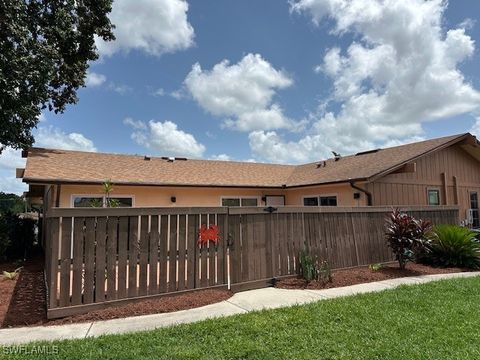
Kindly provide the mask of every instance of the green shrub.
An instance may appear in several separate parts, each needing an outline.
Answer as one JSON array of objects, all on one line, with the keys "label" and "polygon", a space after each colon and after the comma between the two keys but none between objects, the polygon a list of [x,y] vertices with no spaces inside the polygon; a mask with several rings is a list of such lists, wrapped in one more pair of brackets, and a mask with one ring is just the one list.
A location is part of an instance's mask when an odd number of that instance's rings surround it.
[{"label": "green shrub", "polygon": [[381,270],[383,267],[384,266],[380,263],[374,263],[369,265],[369,269],[374,272]]},{"label": "green shrub", "polygon": [[300,253],[300,272],[303,278],[308,282],[310,282],[314,280],[319,281],[324,283],[332,281],[332,274],[330,264],[326,261],[318,261],[317,257],[310,254],[308,248]]},{"label": "green shrub", "polygon": [[21,219],[18,215],[8,212],[0,215],[0,260],[12,260],[25,258],[27,252],[32,249],[35,238],[35,221],[30,219]]},{"label": "green shrub", "polygon": [[430,265],[448,267],[464,267],[476,269],[480,269],[480,243],[476,238],[476,233],[467,228],[453,225],[437,225],[429,237],[428,241],[424,243],[423,250],[419,255],[419,261]]}]

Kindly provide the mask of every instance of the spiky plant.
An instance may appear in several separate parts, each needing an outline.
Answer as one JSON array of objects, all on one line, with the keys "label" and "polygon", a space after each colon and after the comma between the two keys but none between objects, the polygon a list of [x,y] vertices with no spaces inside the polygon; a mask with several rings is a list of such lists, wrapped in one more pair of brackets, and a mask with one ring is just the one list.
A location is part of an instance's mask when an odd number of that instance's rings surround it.
[{"label": "spiky plant", "polygon": [[424,247],[424,250],[420,257],[420,261],[433,265],[442,266],[466,267],[476,269],[480,269],[480,244],[476,237],[476,233],[467,228],[454,225],[437,225],[434,229]]}]

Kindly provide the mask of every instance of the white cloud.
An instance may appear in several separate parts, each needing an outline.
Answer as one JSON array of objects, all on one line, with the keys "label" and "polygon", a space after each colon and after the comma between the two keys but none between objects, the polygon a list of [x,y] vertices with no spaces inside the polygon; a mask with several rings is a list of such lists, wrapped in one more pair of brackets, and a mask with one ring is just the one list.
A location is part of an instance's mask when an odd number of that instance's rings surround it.
[{"label": "white cloud", "polygon": [[[35,142],[34,146],[40,147],[60,149],[88,151],[97,151],[92,141],[81,134],[77,133],[66,133],[57,128],[51,127],[40,127],[35,135]],[[16,179],[15,168],[25,168],[26,160],[21,157],[21,150],[17,150],[7,147],[0,155],[0,191],[19,194],[19,195],[28,190],[28,186],[23,183],[21,179]]]},{"label": "white cloud", "polygon": [[21,150],[15,150],[7,146],[0,155],[0,191],[7,193],[14,193],[20,195],[24,192],[28,190],[28,186],[19,179],[16,178],[16,168],[25,168],[26,159],[21,157]]},{"label": "white cloud", "polygon": [[70,150],[88,151],[95,152],[97,150],[92,141],[81,134],[73,132],[71,133],[66,133],[59,129],[51,126],[47,127],[40,127],[35,135],[35,141],[34,146],[39,147]]},{"label": "white cloud", "polygon": [[86,80],[85,85],[88,87],[97,87],[102,85],[106,80],[107,79],[105,75],[93,72],[88,72],[86,78]]},{"label": "white cloud", "polygon": [[147,123],[130,119],[125,119],[124,123],[134,128],[134,130],[131,136],[135,142],[161,155],[170,156],[183,156],[195,158],[201,157],[205,151],[205,146],[197,142],[194,136],[179,129],[177,125],[170,121],[161,122],[152,120]]},{"label": "white cloud", "polygon": [[110,82],[108,86],[108,89],[113,91],[121,95],[124,95],[133,91],[133,90],[130,86],[122,84],[117,84],[113,82]]},{"label": "white cloud", "polygon": [[223,124],[227,127],[241,131],[263,130],[285,128],[292,128],[295,124],[283,114],[281,107],[277,104],[272,102],[277,90],[287,88],[293,84],[293,80],[285,73],[276,69],[258,54],[247,54],[236,64],[230,64],[229,60],[224,60],[214,66],[212,70],[203,70],[198,63],[193,66],[191,71],[187,76],[184,83],[186,88],[201,107],[213,115],[228,118]]},{"label": "white cloud", "polygon": [[161,97],[165,95],[166,93],[164,89],[163,88],[159,88],[152,94],[155,96]]},{"label": "white cloud", "polygon": [[139,50],[155,56],[190,48],[194,43],[194,30],[187,19],[188,3],[184,0],[115,0],[113,4],[112,11],[109,18],[116,27],[114,31],[117,40],[110,42],[105,42],[97,38],[96,44],[101,54],[109,56],[117,52],[128,52],[132,50]]},{"label": "white cloud", "polygon": [[210,160],[225,161],[231,161],[233,160],[232,157],[226,154],[217,154],[219,155],[214,155],[210,157]]},{"label": "white cloud", "polygon": [[301,0],[291,3],[292,12],[308,13],[317,25],[330,18],[333,25],[332,34],[340,36],[348,32],[353,34],[355,39],[346,49],[334,48],[327,50],[322,63],[315,70],[323,72],[332,79],[333,93],[328,100],[337,104],[335,112],[322,107],[310,116],[313,123],[308,135],[296,142],[286,141],[274,132],[255,132],[250,135],[250,144],[255,155],[263,159],[287,162],[301,162],[330,156],[330,150],[346,153],[422,138],[423,134],[422,124],[462,114],[478,112],[480,105],[480,92],[466,81],[458,66],[472,55],[475,48],[473,39],[465,33],[466,25],[444,31],[442,20],[447,2],[439,0],[426,1],[420,0],[397,1],[393,0]]}]

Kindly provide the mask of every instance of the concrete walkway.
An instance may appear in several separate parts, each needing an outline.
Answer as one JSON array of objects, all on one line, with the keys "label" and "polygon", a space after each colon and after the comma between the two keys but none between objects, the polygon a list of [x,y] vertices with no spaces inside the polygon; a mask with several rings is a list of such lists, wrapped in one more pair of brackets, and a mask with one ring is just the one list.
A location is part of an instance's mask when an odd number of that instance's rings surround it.
[{"label": "concrete walkway", "polygon": [[211,318],[223,317],[265,309],[271,309],[313,302],[364,293],[377,292],[397,287],[401,285],[418,284],[445,279],[480,276],[480,272],[442,274],[392,279],[383,281],[322,290],[294,290],[271,288],[266,288],[236,293],[228,300],[198,308],[169,313],[157,314],[69,325],[28,327],[7,329],[0,329],[0,344],[21,344],[36,341],[50,341],[64,339],[79,339],[89,337],[94,337],[107,334],[117,334],[149,330],[184,323],[191,323]]}]

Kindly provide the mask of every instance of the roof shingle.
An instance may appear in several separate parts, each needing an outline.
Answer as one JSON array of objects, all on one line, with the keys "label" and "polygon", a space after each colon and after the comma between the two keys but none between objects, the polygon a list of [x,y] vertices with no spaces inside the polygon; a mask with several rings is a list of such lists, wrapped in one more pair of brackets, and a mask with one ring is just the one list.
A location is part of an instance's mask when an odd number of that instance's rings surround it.
[{"label": "roof shingle", "polygon": [[337,161],[331,159],[325,160],[325,166],[317,166],[318,162],[301,165],[287,165],[241,162],[202,160],[177,160],[173,162],[155,157],[145,160],[143,156],[126,155],[34,148],[29,150],[24,177],[24,182],[42,182],[101,183],[108,179],[117,184],[187,186],[264,187],[287,187],[348,181],[353,180],[366,179],[393,168],[421,155],[463,139],[470,134],[462,134],[383,149],[367,154],[346,156]]}]

